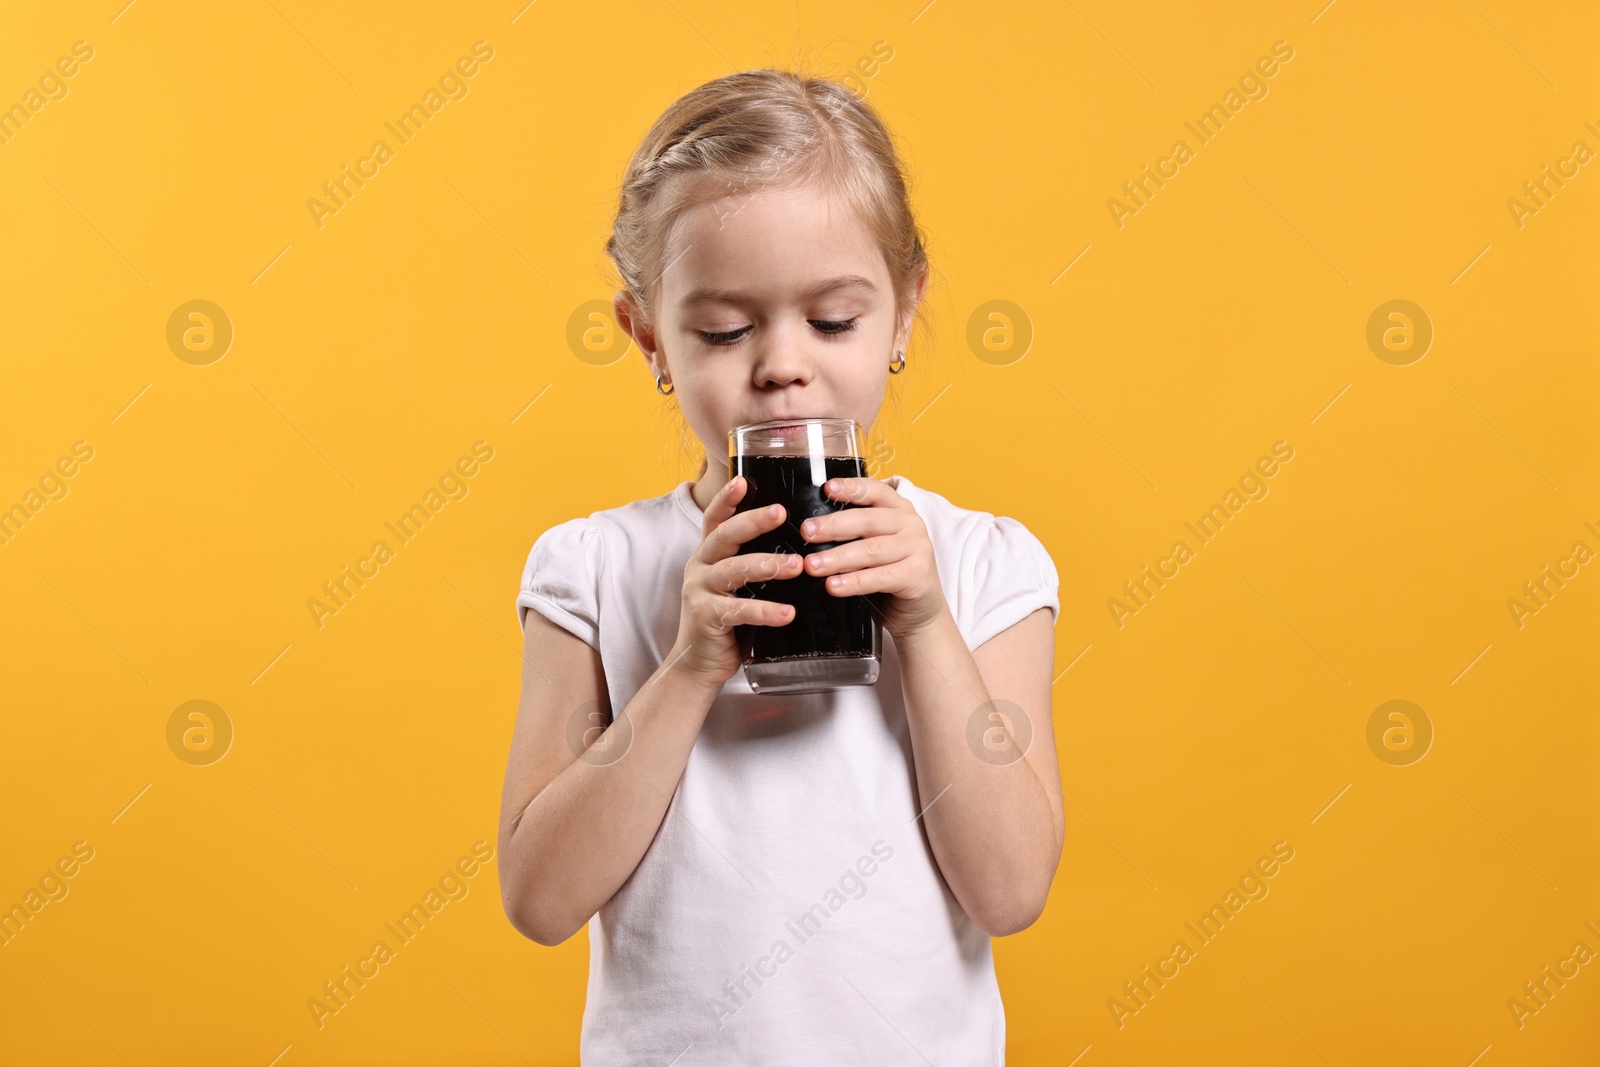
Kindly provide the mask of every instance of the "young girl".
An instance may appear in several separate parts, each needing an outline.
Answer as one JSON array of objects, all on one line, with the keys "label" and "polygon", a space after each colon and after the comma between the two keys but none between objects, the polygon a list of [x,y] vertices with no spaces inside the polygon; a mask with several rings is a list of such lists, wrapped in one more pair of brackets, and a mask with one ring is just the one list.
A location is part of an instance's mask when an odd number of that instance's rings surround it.
[{"label": "young girl", "polygon": [[[740,545],[788,521],[763,509],[736,513],[746,481],[727,478],[726,434],[735,425],[790,417],[851,417],[870,429],[904,354],[927,280],[927,263],[894,147],[878,115],[841,84],[770,69],[725,75],[682,96],[655,122],[628,168],[608,252],[623,278],[615,313],[647,360],[661,392],[674,396],[708,456],[699,476],[661,495],[553,525],[531,547],[517,600],[527,663],[501,807],[499,871],[506,914],[524,936],[554,946],[588,923],[591,960],[579,1055],[586,1066],[753,1064],[1003,1064],[1004,1020],[989,940],[1027,928],[1042,911],[1061,851],[1063,820],[1050,708],[1058,575],[1042,544],[1018,520],[965,509],[904,477],[834,479],[824,491],[860,506],[799,523],[796,538],[839,545],[807,556],[738,552]],[[792,608],[735,594],[746,582],[789,578],[824,574],[831,595],[882,594],[883,664],[877,684],[810,694],[758,696],[744,681],[734,625],[785,626]]]}]

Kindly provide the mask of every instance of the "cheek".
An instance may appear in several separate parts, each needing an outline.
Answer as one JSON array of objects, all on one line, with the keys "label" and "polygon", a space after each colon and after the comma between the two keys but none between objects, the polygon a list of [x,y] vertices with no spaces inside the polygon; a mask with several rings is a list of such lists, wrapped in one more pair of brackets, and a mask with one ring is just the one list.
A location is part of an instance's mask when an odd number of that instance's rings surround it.
[{"label": "cheek", "polygon": [[895,338],[892,321],[882,320],[870,324],[864,323],[846,336],[845,340],[830,345],[842,358],[836,362],[856,378],[875,379],[880,371],[886,373],[893,356]]},{"label": "cheek", "polygon": [[678,388],[673,398],[677,401],[683,419],[691,432],[714,457],[726,455],[726,433],[743,420],[740,413],[747,405],[748,385],[740,373],[730,369],[719,373],[687,373],[681,378],[675,378]]},{"label": "cheek", "polygon": [[[891,364],[896,362],[894,354],[897,349],[896,339],[891,328],[881,328],[858,340],[853,351],[853,369],[862,379],[878,384],[884,383],[889,377]],[[910,354],[905,352],[905,357],[909,364]],[[904,353],[904,345],[898,348]]]}]

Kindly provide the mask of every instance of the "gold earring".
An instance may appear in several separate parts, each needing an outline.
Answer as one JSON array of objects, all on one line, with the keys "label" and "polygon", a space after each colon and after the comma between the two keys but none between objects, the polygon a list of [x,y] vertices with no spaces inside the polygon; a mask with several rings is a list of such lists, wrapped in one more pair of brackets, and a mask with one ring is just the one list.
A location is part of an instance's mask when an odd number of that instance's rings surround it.
[{"label": "gold earring", "polygon": [[662,379],[660,374],[655,375],[655,384],[657,391],[663,395],[671,395],[675,390],[675,386],[670,383],[667,389],[661,389]]},{"label": "gold earring", "polygon": [[894,355],[898,361],[898,366],[892,361],[890,365],[890,373],[895,374],[902,373],[906,366],[906,362],[903,352],[897,350]]}]

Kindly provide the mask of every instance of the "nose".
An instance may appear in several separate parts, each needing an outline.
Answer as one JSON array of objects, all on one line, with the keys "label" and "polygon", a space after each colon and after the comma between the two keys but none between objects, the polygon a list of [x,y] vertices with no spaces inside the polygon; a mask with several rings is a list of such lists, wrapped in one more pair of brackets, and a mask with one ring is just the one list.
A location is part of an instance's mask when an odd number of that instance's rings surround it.
[{"label": "nose", "polygon": [[768,331],[760,343],[755,346],[756,356],[752,380],[757,388],[782,387],[808,384],[814,376],[814,365],[801,340],[789,328],[777,327]]}]

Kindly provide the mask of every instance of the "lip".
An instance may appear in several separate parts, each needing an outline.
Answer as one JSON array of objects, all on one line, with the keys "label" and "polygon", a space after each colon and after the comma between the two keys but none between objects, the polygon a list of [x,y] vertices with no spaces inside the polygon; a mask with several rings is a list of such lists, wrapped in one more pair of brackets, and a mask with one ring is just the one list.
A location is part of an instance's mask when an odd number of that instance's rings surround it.
[{"label": "lip", "polygon": [[[762,426],[760,433],[769,437],[792,438],[809,436],[812,427],[827,426],[831,429],[837,424],[846,424],[854,421],[843,417],[822,415],[811,416],[801,415],[788,415],[763,418],[756,422],[741,424],[747,426]],[[791,425],[771,425],[786,422]]]},{"label": "lip", "polygon": [[761,432],[768,435],[786,437],[806,435],[810,426],[814,424],[813,420],[825,418],[822,416],[783,415],[759,420],[755,424],[781,422],[793,422],[795,425],[770,427]]}]

